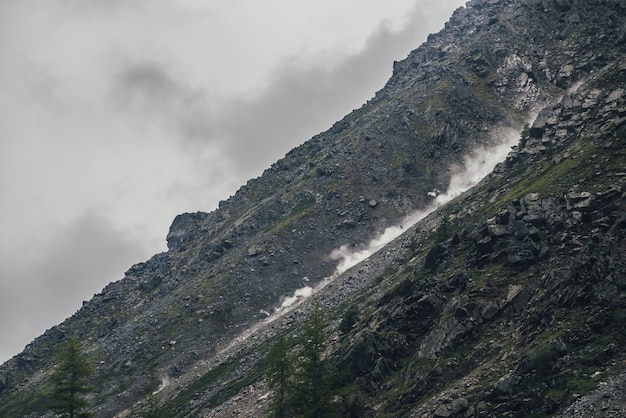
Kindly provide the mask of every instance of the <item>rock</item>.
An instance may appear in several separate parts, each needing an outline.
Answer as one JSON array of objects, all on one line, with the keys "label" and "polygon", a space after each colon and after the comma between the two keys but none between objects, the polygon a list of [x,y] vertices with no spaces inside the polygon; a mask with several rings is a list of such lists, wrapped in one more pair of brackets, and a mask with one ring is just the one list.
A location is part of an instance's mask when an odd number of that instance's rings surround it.
[{"label": "rock", "polygon": [[493,394],[496,396],[503,396],[512,395],[515,391],[515,390],[519,383],[520,377],[510,374],[499,379],[497,383],[494,386]]},{"label": "rock", "polygon": [[509,246],[507,249],[507,263],[518,268],[526,268],[538,260],[539,256],[543,254],[540,247],[532,240],[529,239],[522,242],[514,241],[509,241]]},{"label": "rock", "polygon": [[8,386],[8,379],[5,375],[1,374],[0,375],[0,392],[4,391]]},{"label": "rock", "polygon": [[626,413],[626,373],[622,373],[609,379],[601,381],[599,385],[592,391],[584,396],[580,397],[575,397],[574,402],[559,413],[556,418],[575,418],[591,416],[616,417],[623,417]]},{"label": "rock", "polygon": [[547,122],[550,112],[550,111],[546,109],[541,111],[537,116],[531,127],[529,131],[531,137],[536,138],[541,138],[544,134],[546,130]]},{"label": "rock", "polygon": [[248,256],[253,257],[255,257],[263,253],[264,251],[263,247],[256,245],[254,245],[250,247],[247,252]]},{"label": "rock", "polygon": [[576,210],[580,211],[585,210],[590,208],[592,203],[592,194],[588,192],[571,192],[566,195],[566,206],[568,211]]},{"label": "rock", "polygon": [[388,374],[391,369],[390,363],[387,359],[397,358],[405,348],[405,337],[397,333],[390,335],[382,335],[378,333],[369,331],[364,331],[357,335],[355,339],[346,352],[340,356],[339,363],[343,369],[349,372],[354,378],[368,375],[370,379],[374,379],[377,382],[381,382],[384,376]]},{"label": "rock", "polygon": [[425,258],[424,264],[424,268],[428,270],[434,271],[440,264],[444,262],[449,253],[448,247],[444,244],[437,244],[428,252]]},{"label": "rock", "polygon": [[469,406],[469,401],[465,398],[458,398],[447,404],[440,406],[434,413],[433,417],[442,418],[447,418],[458,417],[462,413],[468,410]]},{"label": "rock", "polygon": [[508,293],[506,300],[506,305],[511,307],[514,312],[518,313],[522,311],[532,296],[532,292],[529,291],[526,287],[519,285],[510,285]]},{"label": "rock", "polygon": [[581,22],[581,18],[579,14],[577,13],[572,13],[567,17],[568,22],[574,24],[579,23]]},{"label": "rock", "polygon": [[168,247],[170,250],[182,251],[186,248],[186,244],[193,241],[200,233],[201,228],[198,227],[209,218],[209,214],[202,212],[198,212],[194,213],[187,213],[176,216],[170,227],[169,233],[166,238]]},{"label": "rock", "polygon": [[455,349],[463,337],[472,332],[475,326],[475,322],[473,318],[459,318],[453,317],[452,319],[438,322],[436,326],[423,338],[419,348],[418,355],[421,358],[436,358],[442,352]]},{"label": "rock", "polygon": [[488,229],[491,236],[497,239],[505,236],[509,233],[508,232],[505,226],[501,225],[489,225]]},{"label": "rock", "polygon": [[32,365],[36,362],[36,358],[32,355],[28,353],[24,352],[22,352],[16,356],[18,370],[27,371],[31,370]]},{"label": "rock", "polygon": [[570,10],[572,6],[572,0],[554,0],[553,4],[554,4],[555,9],[559,11],[560,12],[566,12]]},{"label": "rock", "polygon": [[569,64],[562,67],[559,71],[557,76],[556,83],[559,87],[566,87],[576,80],[576,76],[575,69],[574,65]]},{"label": "rock", "polygon": [[107,327],[105,325],[101,325],[98,329],[97,338],[101,339],[108,335],[109,331]]},{"label": "rock", "polygon": [[481,309],[481,317],[487,320],[492,319],[499,311],[499,309],[495,304],[491,303],[486,303]]}]

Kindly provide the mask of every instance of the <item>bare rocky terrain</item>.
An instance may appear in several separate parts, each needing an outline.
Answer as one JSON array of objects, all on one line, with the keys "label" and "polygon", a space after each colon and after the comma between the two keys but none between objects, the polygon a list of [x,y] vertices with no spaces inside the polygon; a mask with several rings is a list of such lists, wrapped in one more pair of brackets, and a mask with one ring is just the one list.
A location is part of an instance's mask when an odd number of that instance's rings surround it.
[{"label": "bare rocky terrain", "polygon": [[[52,416],[46,409],[52,358],[67,335],[77,334],[96,369],[92,399],[95,417],[136,416],[145,399],[148,370],[153,365],[164,384],[157,397],[166,416],[194,417],[264,416],[272,397],[263,376],[263,358],[279,333],[295,342],[311,305],[302,298],[285,309],[281,304],[297,290],[309,286],[326,313],[329,347],[326,356],[341,373],[334,383],[334,399],[343,416],[435,417],[624,416],[626,290],[626,5],[620,0],[474,0],[456,11],[444,28],[394,66],[393,76],[375,97],[324,132],[295,148],[211,212],[184,213],[175,218],[167,236],[168,251],[130,268],[122,279],[111,283],[63,323],[49,330],[0,367],[0,417]],[[517,144],[496,168],[474,187],[440,207],[433,206],[464,166],[489,159],[487,150],[512,138]],[[358,253],[388,228],[402,226],[399,237],[363,261],[337,274],[341,257],[330,257],[336,249]],[[348,332],[339,331],[341,320],[352,307],[359,315]],[[428,209],[432,211],[416,224],[405,221],[406,216]]]}]

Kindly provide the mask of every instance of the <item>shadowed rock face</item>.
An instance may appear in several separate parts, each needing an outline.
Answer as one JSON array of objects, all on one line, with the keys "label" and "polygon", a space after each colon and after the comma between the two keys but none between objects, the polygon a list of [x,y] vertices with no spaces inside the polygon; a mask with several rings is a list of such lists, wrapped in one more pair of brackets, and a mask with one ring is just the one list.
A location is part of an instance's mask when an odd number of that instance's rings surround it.
[{"label": "shadowed rock face", "polygon": [[[379,253],[340,276],[318,293],[334,329],[348,305],[358,305],[360,316],[348,334],[334,334],[329,355],[344,373],[339,383],[347,405],[354,399],[372,414],[382,409],[394,415],[495,416],[555,413],[604,377],[623,370],[621,322],[624,318],[625,260],[624,144],[626,121],[625,79],[626,9],[620,0],[476,0],[456,11],[444,29],[395,65],[391,80],[365,105],[291,152],[210,213],[179,214],[167,235],[168,251],[130,268],[123,279],[110,284],[65,322],[51,329],[0,368],[0,416],[35,416],[45,401],[43,382],[59,343],[70,333],[77,333],[96,366],[94,401],[96,416],[114,416],[144,398],[148,370],[152,363],[161,377],[173,382],[161,395],[173,416],[227,416],[237,403],[257,408],[238,412],[248,416],[262,413],[265,403],[249,401],[264,394],[258,366],[266,341],[279,331],[295,334],[307,308],[305,304],[238,343],[234,338],[261,322],[298,288],[315,285],[334,272],[338,262],[329,257],[333,249],[345,245],[357,248],[407,215],[432,204],[432,190],[446,190],[453,171],[474,150],[501,142],[512,127],[519,132],[520,144],[492,174],[472,190],[433,213]],[[227,400],[243,387],[236,402]],[[531,114],[539,115],[523,130]]]}]

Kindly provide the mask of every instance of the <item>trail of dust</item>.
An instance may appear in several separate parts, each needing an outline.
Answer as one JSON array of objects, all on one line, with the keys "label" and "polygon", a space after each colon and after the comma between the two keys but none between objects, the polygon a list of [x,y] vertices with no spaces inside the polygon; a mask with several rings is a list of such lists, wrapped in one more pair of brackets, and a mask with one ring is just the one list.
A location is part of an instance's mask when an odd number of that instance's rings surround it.
[{"label": "trail of dust", "polygon": [[296,290],[292,296],[286,297],[280,307],[276,309],[274,313],[248,330],[238,338],[236,342],[241,342],[260,328],[276,320],[297,306],[303,301],[323,288],[344,272],[367,259],[439,207],[468,190],[479,182],[487,175],[492,172],[496,165],[504,160],[513,147],[519,142],[520,131],[512,128],[502,128],[497,130],[501,139],[495,146],[476,149],[470,155],[466,156],[462,167],[452,167],[453,173],[447,190],[444,194],[434,191],[428,194],[435,199],[426,209],[414,212],[402,220],[400,224],[388,227],[379,235],[370,241],[364,248],[357,250],[346,245],[342,245],[331,252],[330,259],[339,261],[335,271],[331,276],[325,278],[314,288],[307,286]]},{"label": "trail of dust", "polygon": [[[220,349],[213,357],[214,361],[223,357],[227,352],[243,343],[251,336],[298,307],[302,302],[325,287],[337,277],[360,262],[364,261],[436,209],[469,189],[475,185],[494,169],[496,165],[504,160],[513,146],[517,145],[520,135],[519,130],[509,129],[500,134],[501,142],[494,147],[478,149],[464,159],[463,167],[452,167],[453,173],[447,190],[444,194],[434,190],[428,194],[433,198],[433,202],[426,209],[418,211],[404,218],[400,224],[388,227],[381,234],[370,241],[365,248],[356,251],[345,245],[335,249],[330,253],[330,258],[339,262],[335,271],[332,275],[324,279],[314,288],[307,286],[296,290],[293,295],[284,298],[280,306],[271,313],[264,311],[268,316],[243,332],[228,344]],[[207,368],[212,361],[206,361],[204,365],[199,367]],[[162,390],[170,383],[168,378],[167,383],[163,380]],[[178,379],[177,384],[181,384],[186,379]],[[198,372],[197,368],[194,373]]]},{"label": "trail of dust", "polygon": [[503,141],[494,147],[476,149],[471,155],[465,157],[463,166],[452,170],[456,172],[452,176],[447,191],[442,194],[435,190],[429,193],[430,197],[435,197],[434,202],[425,209],[416,212],[406,217],[400,224],[386,228],[382,234],[370,241],[366,248],[356,251],[345,245],[333,250],[330,256],[331,260],[340,260],[334,276],[341,274],[352,267],[368,258],[399,236],[405,231],[442,205],[468,190],[479,182],[487,175],[492,172],[496,165],[504,160],[510,151],[519,141],[520,131],[512,129],[506,129],[502,135]]}]

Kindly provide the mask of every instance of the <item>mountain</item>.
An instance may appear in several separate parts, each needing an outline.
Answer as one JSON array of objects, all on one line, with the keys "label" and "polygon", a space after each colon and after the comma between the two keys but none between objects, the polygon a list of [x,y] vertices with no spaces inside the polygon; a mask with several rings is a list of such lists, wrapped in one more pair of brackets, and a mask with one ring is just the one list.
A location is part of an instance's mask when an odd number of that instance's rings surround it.
[{"label": "mountain", "polygon": [[[619,0],[472,0],[454,13],[443,30],[394,65],[392,78],[369,102],[292,151],[211,211],[177,215],[167,236],[168,251],[130,268],[122,279],[109,284],[69,319],[45,332],[0,368],[0,417],[45,417],[52,358],[67,335],[77,334],[94,368],[93,411],[97,417],[132,416],[131,410],[148,398],[147,384],[152,368],[161,380],[160,403],[170,416],[263,416],[269,401],[262,360],[276,335],[297,336],[310,308],[309,300],[287,298],[312,291],[328,317],[329,359],[341,373],[333,388],[344,415],[464,417],[521,416],[619,416],[625,414],[626,356],[626,240],[626,4]],[[502,163],[471,189],[438,208],[435,201],[463,171],[490,160],[489,151],[513,139],[517,144]],[[343,266],[341,255],[367,250],[369,243],[390,227],[401,228],[402,235],[357,265]],[[342,333],[339,326],[349,310],[359,312],[350,329]],[[414,225],[406,217],[418,213],[426,216]]]}]

